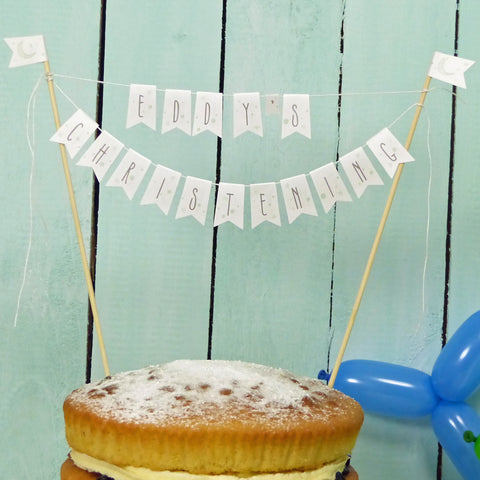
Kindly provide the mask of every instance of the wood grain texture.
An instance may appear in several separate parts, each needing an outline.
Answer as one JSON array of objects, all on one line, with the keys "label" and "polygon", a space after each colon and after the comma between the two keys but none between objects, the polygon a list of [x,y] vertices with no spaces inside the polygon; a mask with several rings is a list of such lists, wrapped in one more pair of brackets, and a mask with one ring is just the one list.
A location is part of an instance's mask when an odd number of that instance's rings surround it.
[{"label": "wood grain texture", "polygon": [[[451,180],[452,193],[450,235],[450,252],[448,276],[448,306],[446,320],[446,342],[467,318],[478,310],[478,302],[480,258],[478,247],[478,230],[480,226],[479,207],[479,199],[477,183],[480,174],[477,159],[480,140],[475,127],[478,121],[478,114],[480,103],[480,74],[477,63],[467,72],[469,81],[466,90],[460,88],[456,89],[456,100],[454,104],[454,154],[451,161],[453,173]],[[474,28],[475,20],[480,18],[480,11],[470,2],[461,2],[458,14],[458,56],[475,59],[475,45],[478,41],[478,29]],[[458,473],[446,455],[443,464],[444,478],[457,478]],[[480,396],[478,391],[466,400],[476,411],[480,411]]]},{"label": "wood grain texture", "polygon": [[[368,0],[326,2],[231,0],[166,2],[114,0],[107,3],[103,128],[153,162],[207,180],[246,184],[269,182],[312,171],[359,147],[386,125],[404,142],[413,114],[434,50],[477,60],[479,4],[452,0],[387,2]],[[313,376],[322,368],[332,368],[392,181],[371,157],[385,185],[370,187],[360,199],[338,204],[326,215],[314,192],[318,217],[303,215],[289,225],[280,195],[281,227],[265,223],[251,229],[247,186],[244,230],[228,223],[213,229],[214,197],[213,189],[205,227],[191,218],[174,220],[182,183],[167,217],[155,205],[140,206],[145,181],[131,202],[120,189],[100,185],[96,266],[97,299],[111,368],[114,372],[179,358],[231,358],[270,364]],[[3,49],[0,82],[2,165],[0,197],[5,212],[0,233],[1,284],[0,387],[0,449],[10,461],[0,463],[1,478],[31,478],[31,471],[53,480],[66,451],[61,410],[63,395],[83,381],[86,360],[87,297],[57,147],[48,141],[54,125],[45,88],[39,90],[36,115],[36,161],[32,179],[33,219],[32,246],[16,329],[12,324],[28,245],[30,157],[24,131],[27,99],[41,71],[41,66],[7,70],[9,51]],[[417,161],[406,164],[346,354],[346,359],[365,358],[410,366],[430,373],[442,346],[469,315],[478,310],[478,196],[476,192],[480,77],[477,64],[467,72],[467,90],[457,89],[454,102],[450,86],[433,80],[410,151]],[[353,456],[360,478],[430,478],[460,480],[459,475],[445,454],[441,459],[428,417],[409,422],[368,414]],[[54,71],[96,80],[98,74],[99,4],[76,8],[56,2],[40,7],[31,0],[23,0],[5,10],[4,37],[44,33]],[[232,138],[232,93],[253,91],[264,94],[311,93],[312,139],[295,135],[281,140],[281,117],[264,115],[264,137],[248,134]],[[224,134],[220,142],[209,132],[191,138],[178,130],[160,135],[162,97],[165,88],[216,91],[224,87]],[[129,83],[155,84],[158,88],[157,132],[140,125],[125,129]],[[96,83],[58,77],[57,81],[81,109],[95,117]],[[92,174],[71,164],[85,235],[89,241]],[[94,379],[103,375],[98,348],[94,345],[92,370]],[[60,94],[61,115],[65,120],[76,108]],[[469,401],[479,411],[480,398],[477,392]]]},{"label": "wood grain texture", "polygon": [[[208,341],[210,276],[212,249],[212,204],[205,228],[191,218],[175,220],[175,208],[181,192],[179,187],[171,213],[167,217],[154,205],[140,206],[141,190],[131,203],[120,189],[102,186],[100,196],[97,286],[99,308],[105,330],[105,339],[114,371],[122,370],[185,356],[206,357]],[[141,9],[130,1],[118,1],[108,5],[105,80],[113,82],[155,84],[160,89],[172,88],[211,91],[218,90],[222,9],[221,2],[209,2],[207,7],[187,1],[159,5],[153,1],[144,3]],[[192,138],[177,130],[163,135],[142,125],[125,130],[128,88],[106,87],[104,103],[104,125],[109,132],[120,137],[127,147],[134,149],[151,160],[191,176],[215,180],[217,138],[208,132]],[[158,105],[163,105],[163,95],[159,93]]]},{"label": "wood grain texture", "polygon": [[[442,275],[445,268],[445,228],[448,197],[450,105],[450,97],[432,91],[427,97],[425,109],[411,148],[411,153],[417,160],[414,164],[406,165],[363,299],[347,353],[345,358],[367,358],[412,366],[429,372],[440,350],[443,312],[444,285]],[[388,18],[391,7],[381,2],[347,2],[345,20],[344,91],[387,90],[397,91],[421,89],[425,78],[425,66],[429,64],[432,50],[449,51],[454,44],[455,8],[453,2],[445,2],[432,8],[424,1],[395,11],[395,24],[402,27],[392,29]],[[383,176],[387,188],[372,187],[356,205],[337,216],[334,315],[340,326],[349,314],[350,299],[355,294],[385,203],[390,180]],[[401,422],[367,416],[366,428],[362,432],[359,444],[360,452],[383,451],[376,466],[378,475],[388,475],[393,471],[402,471],[402,476],[420,476],[433,479],[436,469],[437,443],[428,420],[421,422]],[[417,101],[419,94],[345,98],[342,104],[342,153],[360,145]],[[399,139],[405,139],[414,111],[390,128]],[[367,472],[369,468],[367,457],[360,453],[359,473]],[[359,113],[368,120],[352,128]],[[427,141],[430,145],[432,169],[430,174]],[[422,275],[427,260],[424,283]],[[395,448],[382,448],[387,443]],[[400,441],[408,435],[409,442]],[[432,125],[428,131],[428,117]],[[376,426],[371,429],[369,419]],[[405,464],[405,458],[414,459]]]},{"label": "wood grain texture", "polygon": [[[67,452],[64,437],[62,406],[65,395],[85,379],[85,352],[87,331],[85,321],[87,310],[85,285],[58,146],[48,141],[55,129],[46,83],[43,77],[37,91],[35,114],[30,120],[35,132],[35,157],[33,165],[26,138],[27,104],[35,83],[45,72],[42,64],[13,69],[7,69],[11,51],[7,48],[1,48],[0,101],[2,112],[0,122],[2,151],[1,155],[0,198],[3,214],[0,232],[1,285],[0,358],[0,477],[20,479],[36,478],[51,479],[59,478],[59,470]],[[44,34],[53,72],[96,78],[98,42],[98,7],[92,3],[78,11],[73,4],[57,1],[41,4],[29,1],[21,1],[15,4],[2,6],[2,37],[11,37]],[[81,219],[88,246],[92,176],[90,171],[77,169],[72,171]],[[95,84],[75,88],[75,98],[86,110],[95,113]],[[74,111],[69,102],[59,98],[62,120]],[[25,266],[25,285],[20,299],[16,328],[14,321]]]},{"label": "wood grain texture", "polygon": [[[290,225],[282,213],[282,227],[266,223],[252,229],[247,215],[244,232],[229,224],[220,227],[216,261],[217,269],[214,310],[213,353],[215,357],[238,358],[281,366],[314,376],[327,359],[329,335],[329,309],[332,251],[333,216],[324,214],[319,202],[316,217],[303,215]],[[333,94],[337,91],[340,65],[339,38],[341,29],[342,11],[339,4],[316,4],[306,1],[293,4],[285,2],[246,3],[233,2],[228,6],[227,35],[226,88],[227,92],[254,91],[265,93],[302,93],[328,92]],[[281,140],[281,116],[264,116],[266,125],[263,138],[247,134],[234,139],[229,134],[222,141],[222,181],[245,183],[278,182],[283,178],[306,173],[336,159],[337,137],[337,97],[311,98],[312,124],[312,140],[296,134]],[[314,45],[323,47],[312,51]]]}]

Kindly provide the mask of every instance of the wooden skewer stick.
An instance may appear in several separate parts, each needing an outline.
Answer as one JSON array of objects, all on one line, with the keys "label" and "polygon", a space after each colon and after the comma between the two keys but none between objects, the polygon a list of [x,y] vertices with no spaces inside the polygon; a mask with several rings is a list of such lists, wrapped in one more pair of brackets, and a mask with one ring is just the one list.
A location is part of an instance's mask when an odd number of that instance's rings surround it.
[{"label": "wooden skewer stick", "polygon": [[[74,221],[77,238],[80,250],[81,258],[88,291],[89,299],[100,349],[105,375],[110,377],[110,371],[100,322],[97,308],[92,278],[89,268],[77,207],[71,177],[65,145],[59,144],[63,167]],[[58,130],[61,126],[58,108],[53,82],[53,78],[48,60],[44,62],[44,64],[53,113],[56,129]]]},{"label": "wooden skewer stick", "polygon": [[[374,241],[360,285],[359,289],[346,330],[336,361],[328,382],[328,386],[333,387],[351,334],[360,305],[366,286],[373,264],[385,226],[404,167],[404,163],[400,163],[397,168],[378,229]],[[421,111],[423,107],[430,83],[431,77],[427,75],[424,85],[410,128],[406,141],[404,145],[407,150],[410,148],[420,115]]]}]

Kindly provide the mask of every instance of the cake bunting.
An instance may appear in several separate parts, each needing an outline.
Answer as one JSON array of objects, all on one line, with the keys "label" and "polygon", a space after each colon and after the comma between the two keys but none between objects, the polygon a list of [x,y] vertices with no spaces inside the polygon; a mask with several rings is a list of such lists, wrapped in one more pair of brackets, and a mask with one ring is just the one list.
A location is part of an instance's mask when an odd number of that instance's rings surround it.
[{"label": "cake bunting", "polygon": [[[4,39],[13,52],[9,67],[17,67],[39,63],[43,63],[57,135],[65,177],[88,293],[106,378],[111,376],[97,308],[93,283],[88,263],[68,162],[66,142],[62,135],[60,118],[52,74],[43,35],[8,38]],[[395,169],[391,171],[393,178],[392,184],[360,285],[342,343],[333,370],[328,379],[328,387],[333,388],[339,372],[371,270],[405,164],[404,162],[398,162]],[[464,72],[473,65],[473,61],[435,52],[421,93],[404,147],[407,152],[410,148],[432,78],[440,80],[465,89]],[[215,105],[216,125],[207,127],[205,120],[201,126],[200,111],[195,111],[194,124],[194,135],[208,128],[221,137],[220,127],[222,110],[220,107],[222,98],[221,94],[213,94],[206,92],[200,92],[205,105]],[[292,127],[296,128],[300,123],[304,130],[300,133],[310,139],[310,125],[307,120],[300,122],[295,123],[285,126],[282,132],[282,138],[293,133]],[[154,87],[143,85],[135,85],[136,91],[146,98],[151,106],[156,102]],[[480,458],[480,439],[468,430],[462,435],[465,443],[474,443],[475,454]],[[307,119],[309,110],[308,97],[302,97],[301,110]],[[154,119],[150,115],[142,122],[151,128],[155,129]],[[90,124],[90,130],[95,130],[99,125]],[[237,219],[238,224],[244,225],[241,219]],[[256,95],[251,101],[258,102]],[[297,95],[294,100],[298,103],[299,98]],[[392,155],[390,160],[397,161]],[[436,423],[440,424],[443,420],[441,419]],[[245,111],[240,114],[247,114],[245,106]],[[202,112],[205,116],[205,107]],[[208,109],[209,118],[211,113]]]}]

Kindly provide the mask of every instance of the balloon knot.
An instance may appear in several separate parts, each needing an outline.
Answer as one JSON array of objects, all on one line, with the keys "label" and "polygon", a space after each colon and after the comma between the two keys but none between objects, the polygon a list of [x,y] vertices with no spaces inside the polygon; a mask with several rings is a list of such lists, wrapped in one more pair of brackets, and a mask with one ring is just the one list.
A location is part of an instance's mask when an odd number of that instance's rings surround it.
[{"label": "balloon knot", "polygon": [[322,369],[323,370],[320,370],[317,376],[318,379],[320,380],[324,380],[328,382],[331,376],[327,371]]},{"label": "balloon knot", "polygon": [[474,443],[477,439],[473,433],[473,432],[468,430],[464,432],[463,437],[464,441],[468,443]]}]

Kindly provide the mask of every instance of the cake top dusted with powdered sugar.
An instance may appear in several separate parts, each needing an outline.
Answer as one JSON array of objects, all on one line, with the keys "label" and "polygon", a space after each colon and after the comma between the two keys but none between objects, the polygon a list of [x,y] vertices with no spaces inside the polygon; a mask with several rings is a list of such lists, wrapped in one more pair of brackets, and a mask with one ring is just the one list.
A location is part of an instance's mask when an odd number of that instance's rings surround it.
[{"label": "cake top dusted with powdered sugar", "polygon": [[285,370],[239,361],[207,360],[178,360],[169,363],[117,374],[75,390],[67,399],[73,407],[85,408],[99,417],[114,418],[120,422],[149,423],[181,423],[182,419],[196,417],[203,422],[218,415],[219,410],[225,411],[237,421],[242,421],[243,413],[257,421],[281,421],[282,416],[298,415],[304,418],[318,413],[319,409],[324,409],[324,418],[327,423],[332,415],[342,414],[342,408],[336,406],[338,398],[344,395],[328,387],[318,380],[312,378],[296,376]]}]

